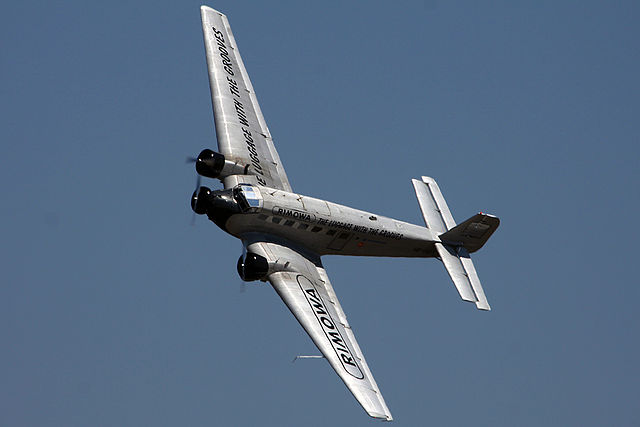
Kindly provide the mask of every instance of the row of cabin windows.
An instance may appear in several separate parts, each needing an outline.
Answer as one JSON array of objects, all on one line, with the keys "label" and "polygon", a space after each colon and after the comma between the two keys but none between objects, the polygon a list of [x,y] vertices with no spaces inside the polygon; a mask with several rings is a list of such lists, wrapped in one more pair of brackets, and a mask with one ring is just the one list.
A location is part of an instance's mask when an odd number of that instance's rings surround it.
[{"label": "row of cabin windows", "polygon": [[[298,223],[300,224],[296,227],[300,230],[305,230],[309,228],[309,225],[304,223]],[[313,226],[310,231],[314,233],[320,232],[324,228],[317,226]],[[271,220],[273,223],[280,224],[282,220],[282,218],[275,217],[271,217]],[[283,225],[288,226],[293,226],[296,222],[292,220],[286,220]],[[336,234],[337,230],[328,230],[326,234],[332,236]],[[267,215],[261,214],[257,217],[262,220],[266,220],[269,218]]]}]

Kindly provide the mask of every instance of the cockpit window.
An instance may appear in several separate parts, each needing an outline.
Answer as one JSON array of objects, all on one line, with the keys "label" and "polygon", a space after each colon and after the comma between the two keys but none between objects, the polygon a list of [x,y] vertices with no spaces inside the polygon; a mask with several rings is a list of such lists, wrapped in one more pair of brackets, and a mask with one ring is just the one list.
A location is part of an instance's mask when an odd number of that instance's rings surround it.
[{"label": "cockpit window", "polygon": [[255,211],[259,209],[262,205],[262,198],[260,194],[258,189],[250,185],[246,184],[241,184],[234,188],[234,197],[240,206],[243,211]]}]

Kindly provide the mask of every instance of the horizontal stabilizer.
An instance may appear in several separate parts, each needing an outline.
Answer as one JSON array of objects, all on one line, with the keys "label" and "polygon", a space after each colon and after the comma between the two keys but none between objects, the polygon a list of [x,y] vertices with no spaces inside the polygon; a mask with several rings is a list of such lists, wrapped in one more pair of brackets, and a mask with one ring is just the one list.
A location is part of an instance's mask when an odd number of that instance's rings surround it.
[{"label": "horizontal stabilizer", "polygon": [[433,178],[423,176],[421,181],[414,179],[412,181],[418,200],[426,225],[436,236],[446,232],[456,225],[451,213],[437,184]]},{"label": "horizontal stabilizer", "polygon": [[460,295],[463,300],[475,303],[477,308],[483,310],[491,310],[474,266],[467,250],[463,247],[454,247],[446,244],[436,243],[436,247],[442,261],[447,271]]},{"label": "horizontal stabilizer", "polygon": [[453,218],[445,200],[437,184],[433,178],[423,176],[422,181],[414,179],[412,181],[427,228],[436,236],[440,238],[440,242],[435,243],[438,254],[462,299],[466,301],[474,302],[479,310],[491,310],[469,253],[480,249],[499,225],[499,219],[494,216],[481,213],[476,215],[457,226]]},{"label": "horizontal stabilizer", "polygon": [[456,246],[463,246],[471,253],[480,249],[499,226],[500,220],[495,216],[482,213],[478,213],[472,217],[439,236],[442,242]]}]

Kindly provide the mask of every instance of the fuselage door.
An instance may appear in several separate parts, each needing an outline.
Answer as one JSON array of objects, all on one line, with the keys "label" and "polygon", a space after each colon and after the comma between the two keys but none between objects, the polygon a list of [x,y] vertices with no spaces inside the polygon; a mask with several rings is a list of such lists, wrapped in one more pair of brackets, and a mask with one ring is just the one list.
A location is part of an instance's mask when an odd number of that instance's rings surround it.
[{"label": "fuselage door", "polygon": [[335,238],[327,245],[328,249],[335,250],[339,251],[343,249],[347,243],[353,237],[353,233],[345,232],[338,232]]}]

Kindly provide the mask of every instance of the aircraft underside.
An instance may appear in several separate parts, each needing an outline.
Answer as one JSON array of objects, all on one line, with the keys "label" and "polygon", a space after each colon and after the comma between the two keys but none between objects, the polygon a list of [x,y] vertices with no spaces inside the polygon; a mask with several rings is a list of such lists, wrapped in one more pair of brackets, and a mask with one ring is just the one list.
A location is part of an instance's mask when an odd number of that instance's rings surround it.
[{"label": "aircraft underside", "polygon": [[[242,241],[243,251],[237,263],[238,274],[245,281],[268,281],[338,375],[370,417],[391,421],[391,413],[371,372],[321,261],[323,255],[406,257],[436,257],[441,260],[461,298],[475,304],[479,310],[491,310],[469,254],[481,248],[499,225],[498,217],[480,213],[459,224],[455,222],[435,180],[428,177],[412,181],[426,226],[420,226],[295,193],[292,189],[261,111],[226,16],[211,8],[202,5],[201,14],[218,149],[220,153],[206,148],[194,160],[199,180],[191,199],[191,207],[196,214],[205,215],[222,229]],[[200,185],[200,176],[221,180],[224,189],[213,190]]]}]

